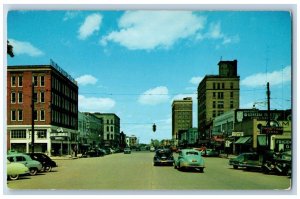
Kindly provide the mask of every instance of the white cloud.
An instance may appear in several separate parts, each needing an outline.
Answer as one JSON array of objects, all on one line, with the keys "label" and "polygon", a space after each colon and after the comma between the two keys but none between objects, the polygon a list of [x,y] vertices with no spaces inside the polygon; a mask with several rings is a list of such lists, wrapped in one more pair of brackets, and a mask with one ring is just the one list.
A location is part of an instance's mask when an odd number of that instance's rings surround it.
[{"label": "white cloud", "polygon": [[79,35],[78,36],[79,39],[84,40],[88,37],[92,35],[92,34],[100,29],[100,27],[102,20],[102,16],[100,14],[96,14],[92,14],[88,16],[87,16],[84,22],[79,29],[78,32]]},{"label": "white cloud", "polygon": [[13,51],[15,55],[26,54],[30,56],[35,57],[44,55],[44,53],[40,50],[32,45],[31,43],[24,41],[18,41],[13,39],[9,39],[10,44],[13,46]]},{"label": "white cloud", "polygon": [[63,21],[67,21],[72,19],[76,17],[77,15],[78,17],[79,12],[77,11],[67,11],[64,16]]},{"label": "white cloud", "polygon": [[140,96],[138,100],[139,103],[149,105],[154,105],[166,102],[169,98],[168,91],[167,87],[161,86],[159,87],[155,87],[157,88],[150,89],[146,91],[142,94]]},{"label": "white cloud", "polygon": [[113,99],[109,98],[100,98],[92,97],[88,98],[82,95],[80,95],[78,96],[79,106],[79,111],[85,112],[83,111],[92,112],[105,112],[110,110],[115,106],[115,102]]},{"label": "white cloud", "polygon": [[83,75],[81,76],[77,78],[76,77],[76,82],[77,80],[78,84],[82,85],[95,84],[97,83],[95,82],[99,81],[94,77],[91,75]]},{"label": "white cloud", "polygon": [[195,36],[198,31],[204,28],[205,19],[204,17],[195,15],[193,12],[187,11],[127,11],[121,18],[118,25],[121,30],[112,32],[101,39],[101,44],[106,45],[108,41],[115,42],[129,49],[134,50],[150,50],[154,49],[158,47],[167,48],[171,47],[177,40],[187,38],[191,36]]},{"label": "white cloud", "polygon": [[[241,40],[240,39],[238,35],[230,36],[227,35],[222,32],[221,27],[221,23],[219,22],[213,22],[209,24],[208,31],[205,33],[198,33],[196,38],[199,40],[210,39],[218,40],[222,40],[222,43],[223,45],[233,43],[237,43]],[[217,46],[218,49],[221,46]]]},{"label": "white cloud", "polygon": [[196,85],[200,85],[198,84],[202,81],[203,77],[197,76],[199,77],[192,77],[189,82]]},{"label": "white cloud", "polygon": [[267,73],[260,73],[252,75],[247,77],[241,81],[241,85],[251,87],[266,86],[267,82],[269,82],[271,86],[274,86],[291,81],[291,67],[289,66],[286,67],[281,70],[275,71],[265,74]]}]

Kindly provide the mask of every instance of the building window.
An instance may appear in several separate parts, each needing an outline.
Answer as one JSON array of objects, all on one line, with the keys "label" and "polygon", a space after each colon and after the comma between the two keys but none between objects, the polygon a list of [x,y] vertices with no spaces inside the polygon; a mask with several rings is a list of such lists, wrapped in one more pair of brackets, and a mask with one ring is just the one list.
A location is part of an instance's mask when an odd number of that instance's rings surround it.
[{"label": "building window", "polygon": [[216,108],[216,101],[213,101],[213,108]]},{"label": "building window", "polygon": [[217,89],[220,89],[220,83],[217,83]]},{"label": "building window", "polygon": [[40,121],[45,121],[45,112],[46,111],[42,110],[40,112]]},{"label": "building window", "polygon": [[105,140],[109,140],[109,135],[108,133],[106,138],[108,138]]},{"label": "building window", "polygon": [[23,85],[23,76],[18,76],[18,87],[22,87]]},{"label": "building window", "polygon": [[218,99],[224,99],[224,93],[222,92],[218,92]]},{"label": "building window", "polygon": [[225,111],[222,110],[218,111],[218,116],[223,114],[224,112]]},{"label": "building window", "polygon": [[217,111],[213,110],[213,118],[217,117],[216,116],[216,112]]},{"label": "building window", "polygon": [[36,110],[34,110],[34,121],[38,121],[38,111]]},{"label": "building window", "polygon": [[230,82],[230,89],[233,89],[233,82]]},{"label": "building window", "polygon": [[111,140],[113,140],[113,134],[111,134]]},{"label": "building window", "polygon": [[37,138],[39,138],[46,139],[47,137],[47,131],[45,130],[38,130],[37,133]]},{"label": "building window", "polygon": [[16,76],[11,76],[11,86],[14,87],[16,86]]},{"label": "building window", "polygon": [[11,121],[16,121],[16,110],[12,110],[11,113]]},{"label": "building window", "polygon": [[38,76],[33,76],[33,80],[34,86],[37,86],[38,84]]},{"label": "building window", "polygon": [[111,128],[111,132],[115,131],[114,130],[112,125]]},{"label": "building window", "polygon": [[218,106],[217,104],[218,108],[224,108],[224,102],[222,101],[218,101]]},{"label": "building window", "polygon": [[216,96],[216,92],[213,92],[213,97],[215,100]]},{"label": "building window", "polygon": [[230,101],[230,108],[233,108],[234,106],[234,102],[232,101]]},{"label": "building window", "polygon": [[214,81],[213,85],[213,89],[216,89],[216,83]]},{"label": "building window", "polygon": [[45,77],[44,76],[40,76],[40,85],[41,87],[45,86]]},{"label": "building window", "polygon": [[34,97],[34,102],[38,102],[38,96],[37,92],[34,92],[33,99]]},{"label": "building window", "polygon": [[230,98],[233,98],[233,92],[230,92]]},{"label": "building window", "polygon": [[107,126],[106,131],[109,132],[109,126]]},{"label": "building window", "polygon": [[26,138],[26,130],[11,130],[11,138]]},{"label": "building window", "polygon": [[23,103],[23,96],[22,92],[18,92],[18,103]]},{"label": "building window", "polygon": [[11,94],[11,103],[14,103],[12,104],[16,103],[16,94],[17,93],[13,92]]},{"label": "building window", "polygon": [[18,121],[23,121],[23,111],[22,110],[18,110]]},{"label": "building window", "polygon": [[222,89],[225,89],[225,83],[222,83]]},{"label": "building window", "polygon": [[42,92],[40,94],[40,102],[43,103],[45,102],[45,94],[46,93]]}]

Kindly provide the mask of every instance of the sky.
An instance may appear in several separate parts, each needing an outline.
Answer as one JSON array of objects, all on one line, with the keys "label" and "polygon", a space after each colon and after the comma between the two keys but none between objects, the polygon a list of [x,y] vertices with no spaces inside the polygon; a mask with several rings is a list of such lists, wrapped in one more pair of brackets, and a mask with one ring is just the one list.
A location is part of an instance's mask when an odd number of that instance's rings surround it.
[{"label": "sky", "polygon": [[[15,58],[7,57],[7,65],[41,65],[50,64],[50,58],[72,76],[78,82],[79,90],[79,112],[89,112],[116,113],[120,118],[121,131],[128,135],[135,135],[141,143],[150,143],[150,139],[171,139],[171,121],[172,113],[171,107],[173,100],[188,97],[193,97],[193,127],[197,127],[197,87],[205,75],[218,75],[218,64],[220,60],[227,61],[237,60],[240,79],[240,108],[252,108],[253,104],[260,109],[267,109],[266,101],[266,83],[270,82],[271,98],[271,109],[290,109],[292,101],[292,39],[291,35],[292,27],[291,13],[284,11],[228,11],[148,10],[59,10],[14,10],[7,13],[7,38],[14,48]],[[156,133],[152,132],[152,123],[157,125]]]}]

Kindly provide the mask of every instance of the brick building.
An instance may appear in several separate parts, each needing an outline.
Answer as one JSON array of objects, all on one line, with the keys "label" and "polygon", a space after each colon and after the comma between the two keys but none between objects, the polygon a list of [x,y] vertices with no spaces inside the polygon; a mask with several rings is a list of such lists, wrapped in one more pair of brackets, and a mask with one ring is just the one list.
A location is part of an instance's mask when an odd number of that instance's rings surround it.
[{"label": "brick building", "polygon": [[[34,148],[36,152],[44,152],[51,155],[60,154],[70,154],[72,147],[77,144],[78,112],[78,87],[76,81],[67,73],[55,63],[51,60],[50,65],[30,65],[8,66],[7,69],[7,150],[16,150],[22,152],[30,152],[32,148],[32,140],[31,136],[32,124],[32,115],[34,115]],[[34,98],[34,111],[32,114],[32,98]],[[34,91],[32,94],[32,87],[34,84]]]}]

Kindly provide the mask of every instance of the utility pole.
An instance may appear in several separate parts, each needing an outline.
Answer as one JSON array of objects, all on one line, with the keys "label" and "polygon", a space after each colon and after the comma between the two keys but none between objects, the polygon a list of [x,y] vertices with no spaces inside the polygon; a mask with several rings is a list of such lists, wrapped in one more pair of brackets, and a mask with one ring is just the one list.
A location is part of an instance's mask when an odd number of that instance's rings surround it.
[{"label": "utility pole", "polygon": [[34,134],[35,136],[34,131],[34,116],[35,118],[34,109],[34,105],[35,101],[34,96],[34,80],[32,80],[32,100],[31,98],[32,102],[31,106],[32,110],[32,123],[31,138],[31,152],[34,153]]},{"label": "utility pole", "polygon": [[[268,108],[267,112],[268,114],[267,123],[267,127],[270,127],[270,119],[271,121],[270,116],[270,93],[269,82],[267,82],[267,107],[268,105],[267,109]],[[268,150],[270,150],[270,146],[271,142],[270,144],[271,140],[270,141],[271,136],[269,134],[265,135],[267,136]]]}]

